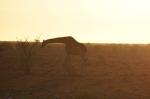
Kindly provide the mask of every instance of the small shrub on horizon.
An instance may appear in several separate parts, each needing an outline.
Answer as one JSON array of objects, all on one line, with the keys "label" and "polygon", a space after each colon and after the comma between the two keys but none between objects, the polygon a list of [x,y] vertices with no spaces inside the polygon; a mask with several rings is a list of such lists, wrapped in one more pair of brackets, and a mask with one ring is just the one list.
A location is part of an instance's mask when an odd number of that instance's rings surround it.
[{"label": "small shrub on horizon", "polygon": [[36,39],[35,42],[29,42],[27,38],[25,41],[17,41],[16,46],[16,50],[18,58],[19,61],[21,66],[23,66],[24,70],[24,74],[30,74],[31,72],[31,66],[34,59],[35,54],[36,56],[38,46],[39,44],[39,40]]}]

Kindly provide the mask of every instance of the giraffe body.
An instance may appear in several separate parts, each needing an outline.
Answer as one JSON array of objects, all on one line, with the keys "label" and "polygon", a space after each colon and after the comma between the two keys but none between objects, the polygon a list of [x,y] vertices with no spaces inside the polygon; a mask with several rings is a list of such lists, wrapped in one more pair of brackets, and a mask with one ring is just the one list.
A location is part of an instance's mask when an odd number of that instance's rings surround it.
[{"label": "giraffe body", "polygon": [[43,47],[50,43],[63,43],[65,46],[66,56],[64,64],[64,66],[68,68],[70,61],[72,55],[75,55],[80,56],[83,61],[83,64],[81,65],[85,65],[86,58],[86,54],[87,50],[84,44],[80,43],[73,38],[74,37],[68,36],[66,37],[53,38],[51,39],[43,40],[42,44],[42,48]]}]

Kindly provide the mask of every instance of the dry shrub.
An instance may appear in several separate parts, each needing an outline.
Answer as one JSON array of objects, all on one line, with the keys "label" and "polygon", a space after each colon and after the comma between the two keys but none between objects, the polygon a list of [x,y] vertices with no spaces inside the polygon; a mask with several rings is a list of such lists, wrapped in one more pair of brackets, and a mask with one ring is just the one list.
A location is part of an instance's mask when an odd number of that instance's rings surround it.
[{"label": "dry shrub", "polygon": [[30,74],[31,72],[31,68],[30,70],[33,60],[34,62],[35,56],[37,53],[38,46],[39,44],[39,40],[35,40],[35,42],[29,42],[27,38],[25,41],[17,41],[16,46],[16,50],[19,62],[22,67],[23,65],[25,75],[26,74]]}]

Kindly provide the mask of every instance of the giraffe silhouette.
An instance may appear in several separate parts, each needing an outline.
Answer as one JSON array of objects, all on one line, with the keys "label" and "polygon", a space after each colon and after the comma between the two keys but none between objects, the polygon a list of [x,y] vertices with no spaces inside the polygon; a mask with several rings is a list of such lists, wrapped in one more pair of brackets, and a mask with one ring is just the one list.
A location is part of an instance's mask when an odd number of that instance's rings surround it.
[{"label": "giraffe silhouette", "polygon": [[82,65],[81,67],[82,71],[85,69],[84,66],[86,62],[86,54],[87,50],[85,45],[81,43],[80,43],[77,41],[71,36],[67,36],[65,37],[53,38],[51,39],[43,40],[41,48],[42,47],[43,47],[50,43],[63,43],[65,46],[66,55],[64,65],[68,73],[70,72],[69,67],[70,62],[71,60],[71,56],[74,55],[79,56],[82,60]]}]

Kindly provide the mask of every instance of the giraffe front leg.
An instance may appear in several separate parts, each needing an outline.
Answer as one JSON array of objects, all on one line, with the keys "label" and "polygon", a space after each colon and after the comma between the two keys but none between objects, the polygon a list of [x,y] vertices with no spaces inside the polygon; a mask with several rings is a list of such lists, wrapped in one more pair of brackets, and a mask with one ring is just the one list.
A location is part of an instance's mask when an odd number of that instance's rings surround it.
[{"label": "giraffe front leg", "polygon": [[71,73],[70,62],[70,55],[66,55],[65,60],[63,66],[65,74],[69,75]]}]

